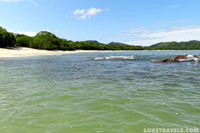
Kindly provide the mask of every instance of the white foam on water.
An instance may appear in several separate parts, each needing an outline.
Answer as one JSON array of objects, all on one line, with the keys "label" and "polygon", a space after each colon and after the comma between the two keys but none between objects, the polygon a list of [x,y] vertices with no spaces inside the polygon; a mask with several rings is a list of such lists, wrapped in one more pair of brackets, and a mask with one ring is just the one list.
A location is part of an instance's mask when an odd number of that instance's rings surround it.
[{"label": "white foam on water", "polygon": [[109,56],[105,57],[97,57],[93,59],[96,60],[118,60],[116,59],[121,60],[133,60],[136,58],[133,56]]},{"label": "white foam on water", "polygon": [[186,59],[187,58],[193,58],[195,56],[191,55],[187,55]]},{"label": "white foam on water", "polygon": [[200,58],[193,55],[187,55],[185,58],[181,59],[178,60],[181,62],[188,61],[192,61],[192,60],[196,61],[200,60],[198,59]]}]

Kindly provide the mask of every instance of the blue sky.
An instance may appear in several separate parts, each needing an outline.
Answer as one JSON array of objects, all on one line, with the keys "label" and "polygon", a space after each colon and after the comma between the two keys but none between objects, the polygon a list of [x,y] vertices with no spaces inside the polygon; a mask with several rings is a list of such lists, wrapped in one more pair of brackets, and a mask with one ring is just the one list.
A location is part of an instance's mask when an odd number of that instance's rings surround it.
[{"label": "blue sky", "polygon": [[150,45],[158,42],[173,41],[179,41],[200,40],[200,19],[199,15],[200,11],[200,0],[0,0],[0,25],[7,29],[9,31],[17,33],[21,33],[33,36],[38,32],[43,30],[47,30],[55,34],[59,37],[74,41],[95,40],[105,43],[113,41],[122,42],[134,45]]}]

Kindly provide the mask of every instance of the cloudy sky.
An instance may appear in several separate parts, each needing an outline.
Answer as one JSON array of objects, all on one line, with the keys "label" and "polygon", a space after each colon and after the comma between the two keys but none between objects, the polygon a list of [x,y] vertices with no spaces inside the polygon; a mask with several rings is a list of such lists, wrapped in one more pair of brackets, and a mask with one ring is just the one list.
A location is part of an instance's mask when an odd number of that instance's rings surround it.
[{"label": "cloudy sky", "polygon": [[74,41],[95,40],[105,43],[115,41],[127,43],[133,45],[141,45],[146,46],[160,42],[173,41],[178,41],[200,40],[200,19],[199,15],[200,11],[200,0],[0,0],[0,25],[12,32],[25,34],[33,36],[38,32],[42,30],[47,30],[55,34],[59,37]]}]

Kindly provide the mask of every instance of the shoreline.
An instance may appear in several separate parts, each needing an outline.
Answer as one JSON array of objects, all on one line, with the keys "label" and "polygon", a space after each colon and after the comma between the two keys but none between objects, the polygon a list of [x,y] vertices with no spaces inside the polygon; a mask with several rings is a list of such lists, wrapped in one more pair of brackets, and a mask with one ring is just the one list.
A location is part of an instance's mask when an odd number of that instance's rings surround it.
[{"label": "shoreline", "polygon": [[[28,57],[33,56],[50,55],[57,55],[70,54],[81,53],[98,52],[115,52],[115,50],[81,50],[71,51],[54,50],[50,51],[52,50],[45,50],[23,47],[19,47],[10,49],[4,48],[0,48],[0,58],[13,57]],[[170,50],[116,50],[117,51],[168,51]],[[171,50],[170,51],[174,51],[175,50]]]},{"label": "shoreline", "polygon": [[24,47],[20,47],[18,48],[9,49],[5,48],[0,48],[0,58],[7,57],[24,57],[33,56],[48,55],[57,55],[68,54],[81,53],[96,52],[112,52],[110,51],[106,51],[90,50],[82,50],[70,51],[54,50],[52,51],[48,50],[44,50],[29,48]]}]

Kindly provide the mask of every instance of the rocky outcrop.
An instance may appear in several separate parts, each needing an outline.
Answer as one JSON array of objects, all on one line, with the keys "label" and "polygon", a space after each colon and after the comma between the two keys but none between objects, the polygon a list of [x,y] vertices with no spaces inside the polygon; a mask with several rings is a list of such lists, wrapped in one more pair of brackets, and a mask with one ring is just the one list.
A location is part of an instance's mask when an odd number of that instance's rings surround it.
[{"label": "rocky outcrop", "polygon": [[200,58],[196,55],[178,55],[170,59],[163,59],[157,62],[177,62],[190,61],[195,60],[193,61],[198,61],[199,59]]}]

